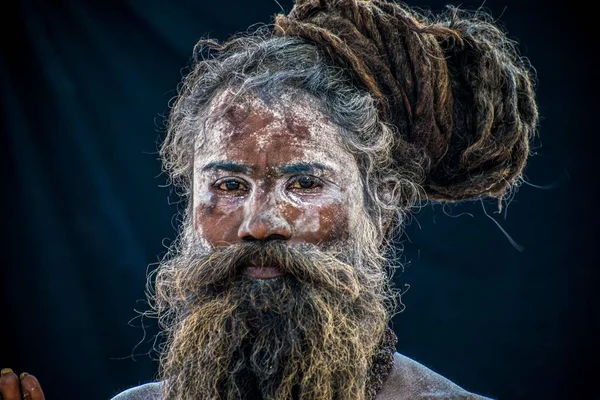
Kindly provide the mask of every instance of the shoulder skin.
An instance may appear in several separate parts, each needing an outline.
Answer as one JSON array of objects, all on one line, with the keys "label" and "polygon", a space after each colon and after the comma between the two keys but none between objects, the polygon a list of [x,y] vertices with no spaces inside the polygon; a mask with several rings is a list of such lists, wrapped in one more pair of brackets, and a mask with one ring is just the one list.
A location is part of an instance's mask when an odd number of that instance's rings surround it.
[{"label": "shoulder skin", "polygon": [[[470,393],[454,383],[419,363],[396,352],[393,369],[388,377],[384,386],[377,396],[375,400],[491,400],[490,398]],[[110,400],[161,400],[159,382],[152,382],[128,389]]]}]

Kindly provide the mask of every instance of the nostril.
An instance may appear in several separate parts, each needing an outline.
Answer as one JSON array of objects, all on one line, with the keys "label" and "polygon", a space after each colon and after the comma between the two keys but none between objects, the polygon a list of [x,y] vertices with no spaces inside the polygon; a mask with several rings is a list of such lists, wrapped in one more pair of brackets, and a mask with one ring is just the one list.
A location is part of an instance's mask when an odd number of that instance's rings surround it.
[{"label": "nostril", "polygon": [[284,240],[284,241],[288,239],[286,236],[279,234],[270,234],[265,240],[265,241],[280,240]]},{"label": "nostril", "polygon": [[246,235],[242,237],[242,240],[247,242],[264,241],[285,240],[289,239],[285,236],[280,234],[272,234],[266,237],[267,238],[261,239],[257,238],[251,235]]}]

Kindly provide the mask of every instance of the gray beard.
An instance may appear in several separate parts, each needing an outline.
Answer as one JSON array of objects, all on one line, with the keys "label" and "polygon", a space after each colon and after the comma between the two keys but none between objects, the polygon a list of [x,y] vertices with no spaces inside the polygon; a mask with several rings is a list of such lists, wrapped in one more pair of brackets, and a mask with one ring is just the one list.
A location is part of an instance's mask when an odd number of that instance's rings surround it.
[{"label": "gray beard", "polygon": [[[276,245],[248,245],[236,255],[234,249],[224,249],[217,257],[213,254],[182,265],[163,265],[157,276],[157,304],[169,318],[166,328],[167,343],[159,366],[165,399],[363,399],[368,398],[369,371],[387,324],[388,314],[384,305],[386,297],[380,285],[385,276],[381,270],[367,270],[367,266],[354,266],[342,260],[320,252],[313,246],[292,249]],[[248,255],[257,251],[268,260],[267,265],[280,265],[287,274],[279,278],[267,280],[252,280],[242,275],[236,265],[243,265]]]}]

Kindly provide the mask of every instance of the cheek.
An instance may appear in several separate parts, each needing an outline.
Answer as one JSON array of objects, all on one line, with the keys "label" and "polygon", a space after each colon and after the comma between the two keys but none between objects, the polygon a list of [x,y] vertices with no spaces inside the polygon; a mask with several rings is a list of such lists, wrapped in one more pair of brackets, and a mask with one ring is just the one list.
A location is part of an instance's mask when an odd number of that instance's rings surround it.
[{"label": "cheek", "polygon": [[332,205],[326,206],[321,209],[319,214],[320,234],[325,242],[344,241],[348,238],[348,209],[340,204],[334,204]]},{"label": "cheek", "polygon": [[285,215],[287,220],[293,225],[294,239],[305,242],[326,244],[346,239],[348,236],[348,218],[347,209],[341,206],[341,204],[336,203],[332,204],[308,205],[301,207],[291,207],[287,209]]},{"label": "cheek", "polygon": [[243,217],[243,203],[230,200],[224,201],[213,194],[205,197],[205,201],[196,204],[194,208],[194,229],[197,234],[205,239],[212,245],[216,246],[220,244],[235,242],[240,223]]}]

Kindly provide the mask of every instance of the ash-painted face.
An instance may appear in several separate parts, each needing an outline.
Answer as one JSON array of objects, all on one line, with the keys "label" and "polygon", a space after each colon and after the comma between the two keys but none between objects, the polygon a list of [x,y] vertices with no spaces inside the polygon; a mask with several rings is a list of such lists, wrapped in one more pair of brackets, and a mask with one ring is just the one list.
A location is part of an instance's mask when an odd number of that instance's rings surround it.
[{"label": "ash-painted face", "polygon": [[212,102],[202,141],[197,145],[194,163],[193,214],[195,233],[211,246],[224,246],[248,241],[287,240],[290,244],[309,243],[325,247],[348,239],[363,203],[362,190],[357,163],[353,156],[342,147],[338,126],[328,121],[319,110],[319,102],[306,94],[296,92],[286,93],[277,100],[266,104],[255,95],[249,94],[231,104],[234,96],[227,90]]}]

